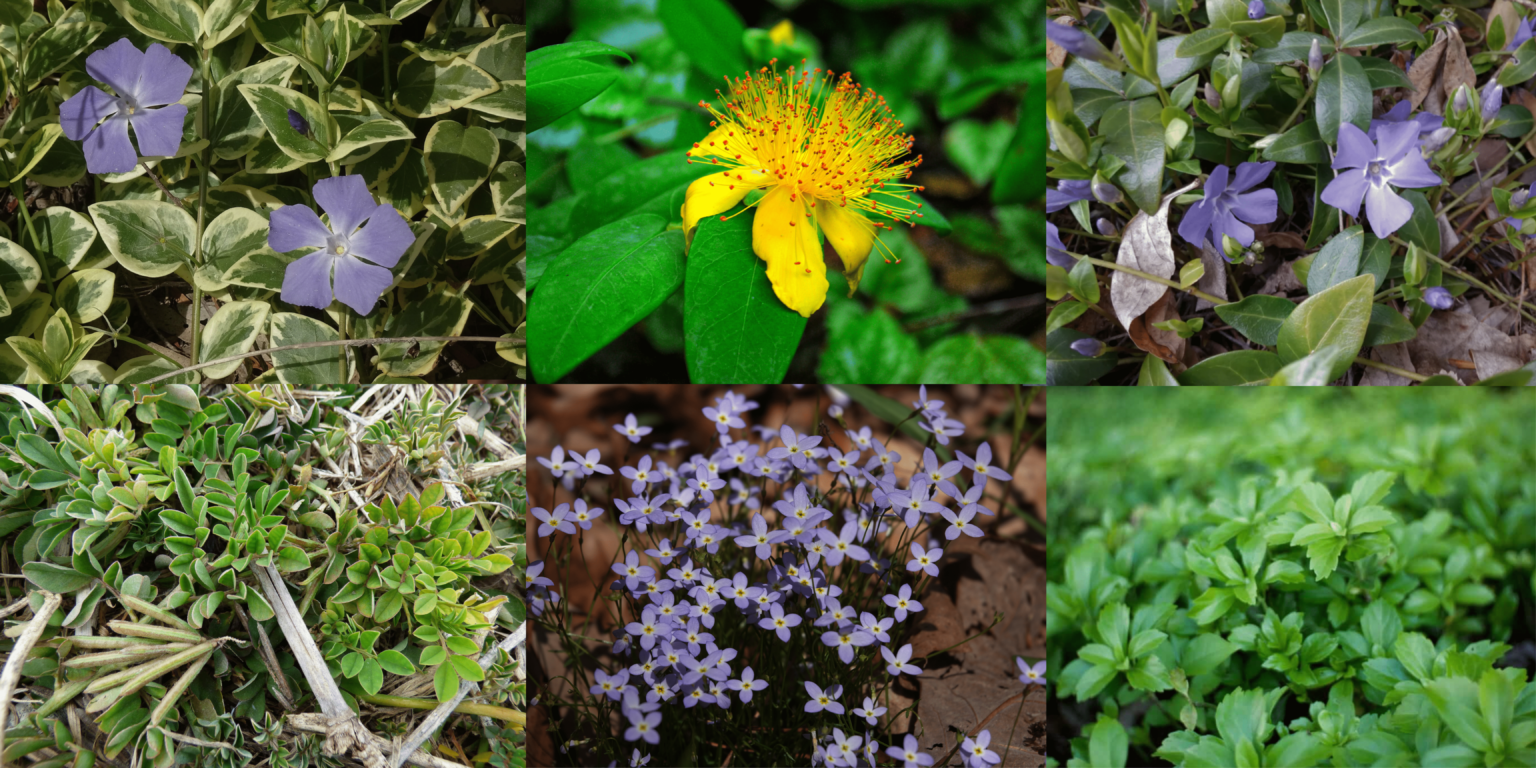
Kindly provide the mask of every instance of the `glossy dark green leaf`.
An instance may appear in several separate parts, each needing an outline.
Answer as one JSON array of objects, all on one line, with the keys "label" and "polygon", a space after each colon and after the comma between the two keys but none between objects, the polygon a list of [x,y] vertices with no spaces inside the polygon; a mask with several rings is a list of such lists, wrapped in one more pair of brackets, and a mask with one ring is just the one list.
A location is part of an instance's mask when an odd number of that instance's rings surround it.
[{"label": "glossy dark green leaf", "polygon": [[911,335],[907,334],[890,314],[878,306],[868,311],[851,302],[838,302],[829,312],[827,346],[820,360],[817,372],[819,380],[828,383],[915,383],[922,358],[917,343]]},{"label": "glossy dark green leaf", "polygon": [[658,0],[656,13],[663,26],[678,48],[687,54],[692,62],[716,82],[723,76],[739,76],[743,74],[747,63],[741,42],[745,27],[737,12],[722,0]]},{"label": "glossy dark green leaf", "polygon": [[619,72],[614,67],[580,58],[565,58],[542,63],[529,63],[528,70],[526,131],[531,133],[544,127],[579,107],[608,89],[619,78]]},{"label": "glossy dark green leaf", "polygon": [[1311,264],[1306,277],[1308,293],[1314,295],[1357,275],[1365,240],[1363,227],[1357,225],[1349,228],[1332,238],[1317,255]]},{"label": "glossy dark green leaf", "polygon": [[1108,353],[1092,359],[1069,348],[1074,341],[1090,337],[1069,328],[1063,328],[1048,334],[1046,358],[1046,383],[1051,386],[1079,386],[1091,383],[1115,368],[1119,357],[1114,353]]},{"label": "glossy dark green leaf", "polygon": [[1366,74],[1372,91],[1393,88],[1412,88],[1411,82],[1404,71],[1386,59],[1371,57],[1360,57],[1355,60],[1360,63]]},{"label": "glossy dark green leaf", "polygon": [[752,250],[752,211],[722,221],[716,216],[701,221],[688,252],[684,312],[684,330],[688,371],[693,383],[777,383],[782,381],[808,320],[784,305],[774,293],[763,262]]},{"label": "glossy dark green leaf", "polygon": [[1332,351],[1329,380],[1336,378],[1348,367],[1361,347],[1370,318],[1374,279],[1366,274],[1345,281],[1307,299],[1285,320],[1278,335],[1277,352],[1288,365],[1326,349]]},{"label": "glossy dark green leaf", "polygon": [[[666,216],[677,215],[670,208],[670,196],[674,190],[685,187],[695,179],[721,169],[715,165],[697,162],[690,164],[682,150],[655,156],[616,171],[583,193],[572,208],[569,221],[569,231],[573,236],[580,237],[602,226],[639,212]],[[743,217],[751,220],[750,212]]]},{"label": "glossy dark green leaf", "polygon": [[1215,309],[1219,316],[1253,342],[1265,346],[1276,346],[1280,327],[1296,308],[1295,304],[1281,297],[1261,295],[1250,295],[1241,301],[1225,305],[1218,305]]},{"label": "glossy dark green leaf", "polygon": [[1498,85],[1509,87],[1523,83],[1528,83],[1536,78],[1536,38],[1526,39],[1514,53],[1514,59],[1509,66],[1500,71],[1497,78]]},{"label": "glossy dark green leaf", "polygon": [[1282,364],[1277,354],[1263,350],[1239,350],[1212,356],[1191,367],[1178,377],[1184,386],[1240,386],[1264,384],[1281,369]]},{"label": "glossy dark green leaf", "polygon": [[1285,64],[1295,62],[1305,62],[1308,58],[1312,42],[1317,42],[1323,55],[1331,55],[1334,50],[1332,40],[1323,35],[1301,31],[1286,32],[1276,47],[1257,50],[1253,53],[1251,60],[1258,63],[1277,64]]},{"label": "glossy dark green leaf", "polygon": [[1177,56],[1188,58],[1208,53],[1219,52],[1225,48],[1233,33],[1230,29],[1211,27],[1197,30],[1182,39],[1177,47]]},{"label": "glossy dark green leaf", "polygon": [[1327,24],[1328,29],[1334,33],[1335,39],[1348,39],[1359,24],[1364,12],[1364,0],[1320,0],[1319,4],[1323,11]]},{"label": "glossy dark green leaf", "polygon": [[1397,310],[1387,305],[1376,304],[1372,306],[1370,320],[1363,343],[1365,347],[1396,343],[1411,340],[1416,336],[1417,331],[1410,321]]},{"label": "glossy dark green leaf", "polygon": [[1289,129],[1263,151],[1263,157],[1268,160],[1287,163],[1310,164],[1317,163],[1328,159],[1327,148],[1318,131],[1317,124],[1312,120],[1308,119]]},{"label": "glossy dark green leaf", "polygon": [[1131,200],[1143,211],[1157,211],[1160,201],[1164,162],[1163,128],[1160,117],[1161,107],[1156,98],[1144,98],[1131,102],[1124,102],[1110,107],[1101,119],[1100,134],[1105,137],[1105,151],[1125,162],[1126,166],[1117,179]]},{"label": "glossy dark green leaf", "polygon": [[573,243],[546,270],[529,304],[529,356],[534,375],[541,381],[553,383],[655,309],[682,283],[684,271],[682,231],[663,232],[665,220],[658,216],[642,215],[620,220]]},{"label": "glossy dark green leaf", "polygon": [[1353,56],[1335,56],[1324,68],[1319,78],[1315,97],[1316,119],[1320,137],[1328,144],[1336,144],[1340,124],[1350,123],[1363,130],[1369,127],[1371,117],[1372,101],[1370,84],[1363,69]]},{"label": "glossy dark green leaf", "polygon": [[1365,21],[1358,26],[1347,38],[1343,44],[1345,48],[1366,47],[1392,43],[1412,43],[1422,45],[1424,38],[1413,21],[1395,16],[1386,16]]},{"label": "glossy dark green leaf", "polygon": [[1414,212],[1409,221],[1396,232],[1397,236],[1407,242],[1416,244],[1430,255],[1441,255],[1441,238],[1434,211],[1421,191],[1413,189],[1400,190],[1400,195],[1414,206]]}]

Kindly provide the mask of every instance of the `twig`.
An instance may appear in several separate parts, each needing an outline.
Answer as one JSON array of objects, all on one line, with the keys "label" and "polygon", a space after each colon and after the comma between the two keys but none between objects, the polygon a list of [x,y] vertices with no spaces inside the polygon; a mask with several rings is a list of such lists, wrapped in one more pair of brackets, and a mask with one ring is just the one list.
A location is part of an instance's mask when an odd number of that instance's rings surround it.
[{"label": "twig", "polygon": [[[405,741],[390,762],[391,768],[399,768],[420,745],[443,724],[469,692],[469,686],[461,685],[456,696],[450,700],[441,703],[412,733]],[[487,651],[479,658],[478,663],[482,669],[488,669],[498,656],[499,651],[508,651],[524,642],[526,635],[526,625],[523,625],[502,641],[497,647]]]},{"label": "twig", "polygon": [[[311,713],[287,715],[286,723],[296,730],[312,733],[328,733],[329,722],[324,716]],[[469,768],[464,765],[431,755],[422,750],[416,750],[407,761],[423,768]],[[371,735],[372,746],[381,750],[389,746],[389,742],[375,735]]]},{"label": "twig", "polygon": [[146,380],[141,385],[153,384],[179,375],[224,363],[277,352],[338,346],[364,346],[386,344],[402,344],[426,342],[484,342],[505,343],[517,347],[525,347],[526,341],[497,337],[463,336],[432,336],[424,337],[373,338],[300,343],[226,356],[187,367]]},{"label": "twig", "polygon": [[29,604],[28,598],[24,597],[0,611],[0,618],[8,617],[26,608]]},{"label": "twig", "polygon": [[287,710],[292,712],[295,708],[293,702],[295,698],[288,684],[267,634],[259,622],[250,621],[238,603],[233,603],[236,615],[249,632],[253,626],[256,631],[259,641],[258,647],[272,677],[277,685],[277,696],[280,704]]},{"label": "twig", "polygon": [[23,632],[16,642],[0,675],[0,754],[4,749],[4,731],[9,713],[10,700],[16,685],[19,681],[23,666],[32,649],[47,627],[49,619],[62,602],[62,596],[45,590],[39,590],[44,597],[43,605],[36,611],[33,618],[26,624]]},{"label": "twig", "polygon": [[236,751],[237,747],[226,742],[210,742],[179,734],[169,730],[163,730],[165,736],[179,742],[206,748],[216,748]]},{"label": "twig", "polygon": [[478,463],[466,468],[463,474],[463,482],[471,483],[484,478],[517,471],[525,469],[526,463],[526,456],[517,456],[505,461]]},{"label": "twig", "polygon": [[146,173],[154,182],[159,189],[174,203],[179,207],[185,209],[185,201],[172,193],[170,191],[149,167],[141,160],[140,164],[144,169]]}]

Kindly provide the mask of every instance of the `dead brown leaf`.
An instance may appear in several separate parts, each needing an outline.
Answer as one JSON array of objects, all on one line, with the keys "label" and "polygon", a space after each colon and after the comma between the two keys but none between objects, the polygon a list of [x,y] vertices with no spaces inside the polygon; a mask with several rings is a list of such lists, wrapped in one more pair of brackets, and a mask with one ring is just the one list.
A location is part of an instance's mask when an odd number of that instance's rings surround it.
[{"label": "dead brown leaf", "polygon": [[[1370,354],[1371,359],[1407,370],[1412,370],[1413,365],[1404,342],[1373,347]],[[1359,386],[1407,386],[1413,384],[1410,380],[1392,373],[1373,368],[1367,367],[1364,374],[1359,382]]]},{"label": "dead brown leaf", "polygon": [[1444,369],[1458,369],[1452,360],[1468,360],[1473,349],[1518,358],[1522,353],[1521,344],[1498,328],[1477,319],[1470,308],[1464,305],[1453,311],[1434,311],[1421,327],[1416,337],[1406,343],[1416,371],[1430,376]]},{"label": "dead brown leaf", "polygon": [[1266,251],[1277,248],[1301,251],[1306,250],[1305,239],[1295,232],[1271,232],[1256,238],[1265,245]]},{"label": "dead brown leaf", "polygon": [[[1206,293],[1225,299],[1227,298],[1227,260],[1211,247],[1208,240],[1203,240],[1200,257],[1205,272],[1197,283],[1198,289]],[[1197,303],[1196,309],[1201,310],[1211,306],[1211,302],[1201,298]]]},{"label": "dead brown leaf", "polygon": [[1444,103],[1449,103],[1458,87],[1464,84],[1476,94],[1476,74],[1470,63],[1462,37],[1458,34],[1449,34],[1441,76],[1439,81]]},{"label": "dead brown leaf", "polygon": [[[1512,103],[1524,106],[1536,116],[1536,95],[1526,89],[1513,88],[1506,91]],[[1536,137],[1532,137],[1527,143],[1527,147],[1532,153],[1536,153]]]},{"label": "dead brown leaf", "polygon": [[1173,307],[1171,291],[1167,292],[1141,316],[1132,321],[1129,331],[1130,338],[1139,348],[1162,359],[1171,364],[1179,365],[1188,342],[1176,333],[1152,327],[1154,323],[1164,322],[1171,319],[1181,319]]},{"label": "dead brown leaf", "polygon": [[[1437,114],[1444,114],[1444,97],[1439,92],[1437,76],[1442,64],[1447,46],[1447,32],[1442,29],[1433,45],[1413,61],[1408,71],[1408,77],[1413,86],[1411,104],[1414,110],[1425,108]],[[1430,105],[1424,108],[1426,102]]]}]

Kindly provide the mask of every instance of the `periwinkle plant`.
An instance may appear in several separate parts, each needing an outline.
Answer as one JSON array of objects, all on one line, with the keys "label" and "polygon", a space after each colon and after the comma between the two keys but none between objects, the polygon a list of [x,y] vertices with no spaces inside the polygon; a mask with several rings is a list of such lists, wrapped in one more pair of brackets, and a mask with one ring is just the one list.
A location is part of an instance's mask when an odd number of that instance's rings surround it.
[{"label": "periwinkle plant", "polygon": [[[615,525],[623,536],[603,598],[618,623],[595,671],[589,697],[567,702],[597,728],[596,751],[622,757],[638,741],[635,759],[676,760],[685,750],[697,756],[735,748],[745,761],[851,766],[871,763],[882,748],[908,766],[932,764],[908,734],[904,743],[878,728],[879,715],[897,716],[889,691],[900,675],[919,675],[929,655],[916,657],[908,639],[924,609],[917,598],[936,575],[950,540],[983,535],[975,525],[944,522],[994,514],[980,502],[988,479],[1009,480],[984,443],[975,458],[957,450],[958,461],[940,463],[933,447],[961,436],[963,429],[924,388],[907,419],[931,436],[917,471],[904,481],[896,469],[904,460],[866,427],[855,432],[838,416],[849,450],[808,425],[747,425],[758,404],[729,390],[702,414],[719,428],[719,444],[695,453],[682,441],[652,445],[653,452],[617,457],[618,475],[601,472],[591,452],[582,463],[558,445],[542,462],[556,483],[556,509],[531,509],[540,538],[565,532],[528,571],[529,607],[574,659],[590,653],[581,644],[596,631],[582,627],[544,568],[552,560],[563,567],[585,538],[570,522],[576,504],[600,524]],[[996,764],[984,732],[964,744],[966,764]],[[638,431],[633,414],[615,428],[627,437]],[[770,734],[812,733],[813,743]],[[616,715],[624,725],[616,736],[607,725]]]}]

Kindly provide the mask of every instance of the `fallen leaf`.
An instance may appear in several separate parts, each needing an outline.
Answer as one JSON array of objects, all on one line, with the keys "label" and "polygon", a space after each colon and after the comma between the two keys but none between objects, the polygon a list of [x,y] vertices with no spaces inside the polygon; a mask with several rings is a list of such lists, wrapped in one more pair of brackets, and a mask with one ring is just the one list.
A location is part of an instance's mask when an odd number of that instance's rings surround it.
[{"label": "fallen leaf", "polygon": [[1486,350],[1471,350],[1470,354],[1478,379],[1483,380],[1502,373],[1520,368],[1523,364],[1523,359]]},{"label": "fallen leaf", "polygon": [[[1173,199],[1196,186],[1198,180],[1164,197],[1158,209],[1152,217],[1141,211],[1126,225],[1117,260],[1117,264],[1168,279],[1174,274],[1175,264],[1168,222],[1168,208]],[[1122,325],[1129,329],[1132,322],[1168,292],[1168,287],[1121,271],[1115,271],[1111,285],[1111,302]]]},{"label": "fallen leaf", "polygon": [[[1476,74],[1467,56],[1465,45],[1459,33],[1452,32],[1447,38],[1448,43],[1440,76],[1439,85],[1443,98],[1442,106],[1451,103],[1457,88],[1464,83],[1473,93],[1473,98],[1477,98],[1476,81]],[[1473,109],[1477,108],[1477,103],[1472,103]]]},{"label": "fallen leaf", "polygon": [[[1201,261],[1204,268],[1204,273],[1196,286],[1199,290],[1223,299],[1227,299],[1227,260],[1216,252],[1210,245],[1208,240],[1202,240]],[[1202,298],[1197,301],[1196,310],[1201,310],[1211,307],[1212,303]]]},{"label": "fallen leaf", "polygon": [[1278,248],[1302,251],[1306,250],[1305,239],[1295,232],[1270,232],[1256,238],[1265,245],[1266,251]]},{"label": "fallen leaf", "polygon": [[1414,364],[1412,369],[1426,375],[1446,369],[1456,369],[1451,359],[1468,360],[1471,350],[1486,351],[1515,358],[1521,355],[1521,344],[1495,327],[1477,319],[1469,307],[1463,306],[1453,311],[1434,311],[1420,328],[1417,336],[1406,343]]},{"label": "fallen leaf", "polygon": [[1135,319],[1129,329],[1130,338],[1139,348],[1162,359],[1167,363],[1179,365],[1188,342],[1176,333],[1156,328],[1152,324],[1180,318],[1173,306],[1171,291],[1161,298],[1142,316]]},{"label": "fallen leaf", "polygon": [[[1376,346],[1371,349],[1370,359],[1407,370],[1413,370],[1413,364],[1404,342]],[[1365,372],[1358,384],[1360,386],[1407,386],[1413,384],[1411,380],[1376,368],[1366,367]]]},{"label": "fallen leaf", "polygon": [[[1511,103],[1524,106],[1536,116],[1536,95],[1527,89],[1512,88],[1505,90]],[[1527,148],[1536,155],[1536,135],[1527,141]]]},{"label": "fallen leaf", "polygon": [[1259,293],[1266,295],[1273,295],[1284,296],[1289,292],[1303,288],[1295,273],[1291,261],[1286,261],[1274,272],[1270,274]]},{"label": "fallen leaf", "polygon": [[1409,79],[1413,86],[1413,91],[1410,100],[1413,110],[1419,110],[1428,100],[1429,106],[1425,108],[1436,114],[1444,114],[1444,99],[1437,86],[1437,76],[1447,48],[1447,33],[1442,29],[1433,45],[1414,60],[1407,73]]}]

